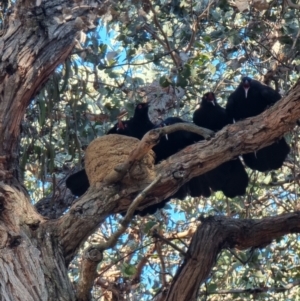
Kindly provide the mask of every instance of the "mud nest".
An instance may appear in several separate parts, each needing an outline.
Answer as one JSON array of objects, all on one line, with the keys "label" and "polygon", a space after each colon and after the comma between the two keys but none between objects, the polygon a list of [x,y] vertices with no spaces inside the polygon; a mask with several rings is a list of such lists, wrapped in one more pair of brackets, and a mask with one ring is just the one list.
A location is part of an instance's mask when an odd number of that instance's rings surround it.
[{"label": "mud nest", "polygon": [[[106,135],[93,140],[89,145],[86,151],[85,158],[85,167],[88,178],[91,185],[102,182],[107,175],[119,164],[125,162],[132,150],[136,148],[139,142],[139,140],[135,138],[114,134],[110,135]],[[150,184],[155,177],[154,166],[155,156],[152,150],[140,161],[135,163],[130,171],[120,182],[127,185],[134,184]]]}]

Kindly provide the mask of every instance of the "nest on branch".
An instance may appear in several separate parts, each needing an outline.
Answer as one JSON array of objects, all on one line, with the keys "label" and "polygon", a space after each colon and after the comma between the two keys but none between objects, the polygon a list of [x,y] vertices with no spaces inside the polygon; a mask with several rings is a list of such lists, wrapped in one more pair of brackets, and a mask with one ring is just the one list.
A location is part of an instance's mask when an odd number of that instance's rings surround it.
[{"label": "nest on branch", "polygon": [[[85,168],[91,186],[92,185],[103,181],[107,175],[111,173],[116,166],[126,161],[129,155],[137,146],[140,140],[135,138],[116,134],[110,134],[112,135],[107,135],[97,138],[91,142],[86,150],[85,157]],[[150,184],[154,180],[155,176],[154,166],[155,156],[154,152],[151,150],[139,161],[135,162],[133,166],[127,174],[122,178],[121,183],[127,185],[137,184],[146,185]]]}]

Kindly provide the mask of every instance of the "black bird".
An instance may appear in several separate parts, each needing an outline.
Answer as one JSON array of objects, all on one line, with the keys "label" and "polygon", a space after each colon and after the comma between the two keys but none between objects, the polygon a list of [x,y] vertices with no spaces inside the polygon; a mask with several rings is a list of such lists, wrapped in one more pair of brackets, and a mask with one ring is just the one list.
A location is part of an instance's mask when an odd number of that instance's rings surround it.
[{"label": "black bird", "polygon": [[128,128],[128,120],[126,121],[119,120],[107,133],[108,134],[118,134],[127,136],[131,136],[131,133],[129,129]]},{"label": "black bird", "polygon": [[[281,99],[281,95],[276,91],[270,87],[248,77],[244,77],[242,81],[235,91],[229,96],[226,107],[226,111],[231,120],[236,121],[246,118],[258,115],[264,111],[269,107]],[[243,157],[245,164],[252,169],[264,172],[270,170],[277,169],[281,167],[290,150],[289,146],[283,137],[276,142],[253,153],[244,154]]]},{"label": "black bird", "polygon": [[[189,145],[193,144],[197,140],[199,136],[193,133],[186,131],[177,131],[172,133],[161,138],[160,142],[157,145],[153,147],[153,151],[155,152],[156,156],[156,163],[166,159]],[[169,117],[163,121],[155,127],[162,127],[179,123],[184,123],[185,121],[178,117]]]},{"label": "black bird", "polygon": [[[136,106],[134,116],[128,120],[124,121],[119,120],[106,134],[117,134],[134,137],[140,139],[144,136],[143,135],[153,128],[154,126],[149,119],[148,114],[148,103],[140,103]],[[89,187],[89,182],[84,168],[78,172],[75,173],[67,178],[66,182],[66,186],[70,189],[73,195],[80,196],[86,192]]]},{"label": "black bird", "polygon": [[70,189],[73,195],[77,196],[81,196],[82,195],[86,192],[90,185],[89,186],[89,181],[87,175],[84,168],[81,170],[69,176],[66,181],[66,187]]},{"label": "black bird", "polygon": [[106,133],[109,134],[119,134],[134,137],[138,139],[142,139],[145,134],[152,129],[153,129],[154,125],[150,120],[148,114],[148,109],[149,107],[147,103],[139,103],[135,108],[134,116],[128,120],[124,121],[120,121],[112,128]]},{"label": "black bird", "polygon": [[[186,147],[195,143],[196,142],[204,139],[203,137],[193,133],[186,131],[177,131],[172,133],[165,137],[162,137],[160,141],[153,149],[156,155],[156,163],[168,158]],[[208,198],[211,194],[206,178],[202,175],[200,175],[192,179],[188,182],[183,185],[171,198],[177,198],[182,200],[189,194],[193,197],[204,196]],[[169,117],[162,122],[158,127],[166,126],[178,123],[186,122],[178,117]]]},{"label": "black bird", "polygon": [[193,122],[197,125],[215,131],[215,132],[221,130],[225,126],[231,123],[229,118],[224,108],[223,108],[218,104],[214,92],[209,92],[203,95],[201,102],[200,108],[196,110],[193,115]]},{"label": "black bird", "polygon": [[[214,169],[204,174],[211,189],[215,191],[221,190],[225,196],[232,198],[238,195],[244,195],[248,184],[248,176],[241,161],[237,158],[236,159],[223,163]],[[210,92],[203,95],[200,108],[195,111],[193,115],[193,121],[196,125],[216,131],[218,131],[230,123],[230,120],[226,113],[225,109],[218,104],[214,93]]]}]

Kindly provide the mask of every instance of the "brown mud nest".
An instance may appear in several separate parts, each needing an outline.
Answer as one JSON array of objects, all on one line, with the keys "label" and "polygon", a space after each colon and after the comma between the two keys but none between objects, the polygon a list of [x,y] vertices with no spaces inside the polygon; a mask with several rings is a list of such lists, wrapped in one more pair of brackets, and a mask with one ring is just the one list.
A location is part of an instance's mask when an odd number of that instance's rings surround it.
[{"label": "brown mud nest", "polygon": [[[97,138],[90,143],[85,154],[85,167],[88,178],[91,185],[101,182],[109,175],[118,164],[125,162],[129,155],[137,146],[140,140],[132,137],[122,136],[124,135],[110,134],[112,135],[107,135]],[[120,182],[126,185],[136,184],[147,185],[151,183],[155,177],[154,165],[155,157],[154,153],[151,149],[141,161],[135,162],[131,169]]]}]

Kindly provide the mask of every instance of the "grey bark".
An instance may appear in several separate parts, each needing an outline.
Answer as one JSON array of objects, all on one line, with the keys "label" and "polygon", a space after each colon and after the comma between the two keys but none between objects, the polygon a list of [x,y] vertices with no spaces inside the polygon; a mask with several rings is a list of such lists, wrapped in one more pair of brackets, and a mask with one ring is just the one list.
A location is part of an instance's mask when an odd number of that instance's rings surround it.
[{"label": "grey bark", "polygon": [[[18,170],[18,151],[20,135],[20,125],[27,106],[54,69],[68,57],[75,44],[77,36],[81,30],[87,30],[92,26],[92,22],[108,8],[109,4],[99,8],[97,3],[89,2],[90,7],[80,2],[58,0],[42,1],[17,1],[5,23],[4,32],[0,39],[0,51],[2,55],[0,63],[0,200],[1,207],[0,224],[0,294],[3,300],[8,301],[75,300],[76,296],[67,274],[67,267],[84,241],[110,213],[125,211],[132,199],[144,188],[138,185],[119,191],[117,185],[100,185],[93,188],[72,206],[69,212],[60,219],[49,221],[39,215],[30,203],[28,195],[21,183]],[[153,191],[140,205],[145,206],[162,200],[174,193],[184,182],[213,168],[219,164],[240,154],[258,149],[271,143],[293,127],[300,114],[300,87],[299,82],[288,96],[262,115],[227,127],[210,140],[193,145],[158,165],[155,170],[162,178]],[[151,140],[156,133],[144,137]],[[174,295],[178,287],[174,286]]]}]

